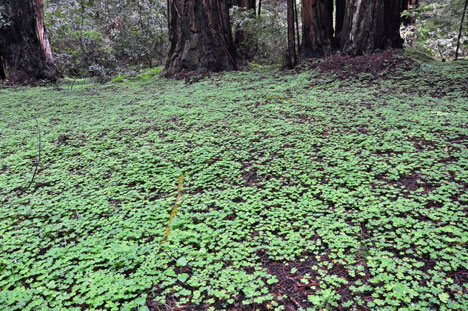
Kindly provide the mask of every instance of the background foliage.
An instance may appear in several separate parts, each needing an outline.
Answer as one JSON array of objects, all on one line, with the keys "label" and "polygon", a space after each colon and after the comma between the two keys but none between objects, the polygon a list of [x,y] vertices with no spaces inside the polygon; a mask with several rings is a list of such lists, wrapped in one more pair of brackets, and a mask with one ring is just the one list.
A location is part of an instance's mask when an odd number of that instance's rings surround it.
[{"label": "background foliage", "polygon": [[[97,76],[102,82],[117,74],[135,75],[140,69],[163,65],[168,48],[167,9],[166,0],[47,0],[45,4],[46,22],[57,64],[62,72],[71,76]],[[263,1],[261,15],[235,7],[231,11],[231,20],[235,39],[238,43],[242,56],[249,60],[259,64],[280,64],[284,62],[286,47],[286,3],[282,1]],[[429,0],[421,2],[419,8],[403,13],[416,23],[402,27],[402,34],[408,47],[416,48],[441,59],[453,59],[464,0]],[[467,18],[463,30],[461,49],[461,57],[468,55]],[[298,2],[299,11],[301,6]]]},{"label": "background foliage", "polygon": [[[433,0],[421,2],[419,8],[415,8],[403,15],[414,18],[415,24],[403,27],[402,34],[407,45],[421,50],[431,55],[440,59],[450,60],[454,59],[461,18],[465,0]],[[465,57],[468,55],[468,17],[465,17],[460,48],[460,56]]]},{"label": "background foliage", "polygon": [[[167,53],[168,42],[167,13],[166,1],[160,0],[50,0],[45,2],[46,24],[57,64],[62,72],[71,76],[97,76],[103,80],[107,80],[117,73],[134,74],[142,68],[149,68],[163,64]],[[253,11],[247,12],[236,7],[231,10],[231,15],[234,34],[242,32],[244,40],[239,43],[245,57],[257,63],[264,64],[283,63],[286,46],[286,4],[278,1],[266,1],[262,7],[262,16],[257,16]]]},{"label": "background foliage", "polygon": [[166,1],[151,0],[50,0],[44,3],[47,28],[51,41],[57,64],[63,73],[74,76],[98,76],[105,80],[113,73],[118,72],[135,70],[143,67],[148,68],[162,64],[166,55],[167,43],[167,12]]},{"label": "background foliage", "polygon": [[287,30],[286,3],[276,2],[272,4],[265,3],[262,8],[262,13],[259,17],[251,9],[249,12],[235,6],[231,11],[231,22],[233,26],[234,40],[239,41],[235,36],[241,33],[244,39],[240,44],[239,48],[246,58],[260,64],[274,64],[283,63],[285,59],[285,52],[287,48]]}]

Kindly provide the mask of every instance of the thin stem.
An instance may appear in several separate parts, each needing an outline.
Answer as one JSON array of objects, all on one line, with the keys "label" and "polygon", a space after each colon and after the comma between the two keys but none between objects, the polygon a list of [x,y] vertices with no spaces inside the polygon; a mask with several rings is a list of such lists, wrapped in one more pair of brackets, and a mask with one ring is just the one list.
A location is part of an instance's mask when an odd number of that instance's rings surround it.
[{"label": "thin stem", "polygon": [[458,60],[459,51],[461,38],[463,25],[468,5],[468,0],[465,0],[464,10],[463,12],[461,21],[460,25],[458,38],[457,42],[457,46],[456,51],[455,60]]},{"label": "thin stem", "polygon": [[30,188],[34,181],[36,174],[37,174],[41,159],[41,152],[42,148],[41,143],[41,133],[38,121],[36,117],[35,116],[36,125],[38,136],[38,155],[35,168],[31,179],[29,183],[25,189],[21,191],[23,193],[27,191]]}]

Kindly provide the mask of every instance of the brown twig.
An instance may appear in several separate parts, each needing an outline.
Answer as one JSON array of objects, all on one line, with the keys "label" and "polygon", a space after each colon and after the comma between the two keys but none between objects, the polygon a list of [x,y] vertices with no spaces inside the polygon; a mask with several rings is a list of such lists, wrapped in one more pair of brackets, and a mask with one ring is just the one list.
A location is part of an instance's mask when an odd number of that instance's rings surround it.
[{"label": "brown twig", "polygon": [[292,297],[289,297],[292,302],[300,309],[303,309],[303,307],[299,304],[297,300]]},{"label": "brown twig", "polygon": [[36,122],[36,126],[38,135],[38,156],[36,161],[36,165],[31,179],[28,185],[20,191],[20,195],[21,194],[25,192],[30,188],[34,181],[36,175],[38,171],[41,159],[41,152],[42,148],[41,143],[41,133],[38,120],[35,116],[34,118]]}]

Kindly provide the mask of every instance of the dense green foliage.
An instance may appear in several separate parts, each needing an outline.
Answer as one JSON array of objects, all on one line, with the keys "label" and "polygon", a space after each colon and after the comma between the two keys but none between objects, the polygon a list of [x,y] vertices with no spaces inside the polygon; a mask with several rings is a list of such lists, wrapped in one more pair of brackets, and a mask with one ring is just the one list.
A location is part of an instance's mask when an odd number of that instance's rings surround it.
[{"label": "dense green foliage", "polygon": [[[468,124],[466,82],[468,66],[462,62],[449,64],[422,64],[410,70],[403,66],[385,78],[374,81],[369,73],[343,80],[310,69],[294,73],[263,70],[214,75],[193,84],[164,80],[147,73],[136,80],[99,86],[79,83],[58,86],[0,91],[0,310],[144,310],[185,305],[184,310],[251,308],[281,310],[288,304],[306,310],[363,310],[366,305],[373,310],[468,310],[468,194]],[[167,243],[160,244],[177,192],[177,179],[185,172],[184,196]],[[19,190],[30,182],[39,148],[35,117],[42,135],[40,169],[30,189],[21,194]]]},{"label": "dense green foliage", "polygon": [[64,74],[76,76],[96,76],[106,80],[117,72],[130,72],[142,68],[146,68],[163,63],[167,53],[167,12],[166,1],[154,0],[105,0],[45,0],[44,6],[47,28],[57,65]]}]

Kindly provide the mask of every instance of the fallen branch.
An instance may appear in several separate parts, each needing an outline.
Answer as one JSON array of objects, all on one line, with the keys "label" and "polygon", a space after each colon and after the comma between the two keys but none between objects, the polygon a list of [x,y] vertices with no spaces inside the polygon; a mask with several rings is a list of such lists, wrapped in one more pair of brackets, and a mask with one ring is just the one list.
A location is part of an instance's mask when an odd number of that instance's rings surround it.
[{"label": "fallen branch", "polygon": [[182,173],[179,178],[178,181],[178,193],[176,199],[176,201],[173,208],[167,225],[165,233],[161,242],[162,245],[167,239],[170,233],[171,229],[171,225],[173,220],[177,213],[180,201],[182,200],[182,192],[183,188],[184,174]]}]

